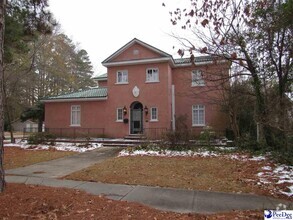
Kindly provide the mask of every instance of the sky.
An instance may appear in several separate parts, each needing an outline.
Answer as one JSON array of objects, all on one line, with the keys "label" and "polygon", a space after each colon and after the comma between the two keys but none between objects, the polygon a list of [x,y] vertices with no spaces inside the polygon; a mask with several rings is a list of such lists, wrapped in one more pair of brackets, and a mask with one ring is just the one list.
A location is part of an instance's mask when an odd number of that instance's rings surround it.
[{"label": "sky", "polygon": [[[171,24],[170,19],[169,10],[179,5],[182,0],[85,0],[81,1],[75,0],[49,0],[50,7],[50,11],[54,14],[55,18],[61,26],[61,30],[74,42],[79,44],[80,48],[87,51],[94,68],[94,76],[106,73],[106,68],[100,63],[134,38],[138,39],[170,54],[174,57],[178,57],[177,52],[179,44],[178,40],[171,36],[175,31],[175,27]],[[167,7],[162,6],[163,1]]]}]

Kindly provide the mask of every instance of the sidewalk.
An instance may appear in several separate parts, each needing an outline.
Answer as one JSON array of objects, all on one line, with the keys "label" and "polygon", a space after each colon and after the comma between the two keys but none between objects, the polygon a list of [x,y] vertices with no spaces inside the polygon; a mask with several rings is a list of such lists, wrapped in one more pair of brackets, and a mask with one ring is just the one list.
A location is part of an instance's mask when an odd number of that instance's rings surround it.
[{"label": "sidewalk", "polygon": [[6,171],[6,181],[9,183],[19,183],[39,185],[54,187],[62,187],[82,190],[95,195],[103,195],[110,199],[117,200],[142,203],[157,209],[183,213],[212,213],[236,210],[275,209],[281,203],[291,207],[293,206],[292,202],[275,199],[269,197],[246,194],[238,194],[189,190],[155,187],[114,184],[108,184],[80,181],[65,180],[55,179],[102,161],[108,158],[114,157],[122,148],[100,148],[96,150],[55,160],[44,162],[29,166]]}]

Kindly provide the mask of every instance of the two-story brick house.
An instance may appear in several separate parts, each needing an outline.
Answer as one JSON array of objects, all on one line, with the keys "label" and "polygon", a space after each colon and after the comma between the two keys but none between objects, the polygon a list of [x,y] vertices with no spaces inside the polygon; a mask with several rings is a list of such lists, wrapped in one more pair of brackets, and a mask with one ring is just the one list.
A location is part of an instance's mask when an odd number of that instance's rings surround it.
[{"label": "two-story brick house", "polygon": [[195,133],[199,133],[204,126],[208,125],[219,131],[223,131],[228,127],[227,118],[218,105],[222,97],[222,76],[228,76],[230,65],[222,60],[218,60],[209,56],[197,57],[193,59],[175,59],[170,55],[137,39],[133,39],[101,63],[107,68],[107,73],[95,78],[99,87],[45,99],[45,127],[49,132],[68,133],[102,133],[110,137],[123,137],[138,134],[145,134],[155,137],[164,130],[175,130],[176,116],[185,115],[188,128],[193,129]]}]

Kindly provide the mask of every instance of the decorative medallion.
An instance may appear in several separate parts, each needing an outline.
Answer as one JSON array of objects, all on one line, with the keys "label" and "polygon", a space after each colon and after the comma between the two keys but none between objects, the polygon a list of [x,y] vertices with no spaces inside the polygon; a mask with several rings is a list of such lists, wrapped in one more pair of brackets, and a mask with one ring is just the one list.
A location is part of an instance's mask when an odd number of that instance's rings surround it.
[{"label": "decorative medallion", "polygon": [[134,97],[138,97],[140,92],[139,88],[136,86],[135,86],[132,91],[132,93]]}]

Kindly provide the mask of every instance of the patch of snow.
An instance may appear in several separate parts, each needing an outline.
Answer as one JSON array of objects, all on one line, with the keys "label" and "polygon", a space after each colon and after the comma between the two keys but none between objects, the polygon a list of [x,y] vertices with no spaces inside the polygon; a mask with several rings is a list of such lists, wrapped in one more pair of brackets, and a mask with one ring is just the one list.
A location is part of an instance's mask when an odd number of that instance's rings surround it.
[{"label": "patch of snow", "polygon": [[218,154],[214,153],[215,152],[203,151],[197,152],[189,150],[190,151],[178,151],[164,150],[160,151],[148,150],[139,150],[129,151],[125,149],[121,151],[118,156],[139,156],[137,155],[144,156],[163,156],[167,157],[186,156],[192,156],[209,157],[218,156]]},{"label": "patch of snow", "polygon": [[281,193],[288,196],[289,197],[293,196],[293,185],[292,185],[288,187],[289,191],[290,192],[280,191],[280,193]]},{"label": "patch of snow", "polygon": [[[293,179],[282,179],[278,181],[277,184],[288,183],[293,183]],[[292,186],[293,186],[293,185],[292,184]]]},{"label": "patch of snow", "polygon": [[4,143],[4,147],[20,147],[23,145],[16,143],[14,144],[10,143],[6,143],[8,144]]},{"label": "patch of snow", "polygon": [[257,175],[258,177],[259,175],[259,177],[264,175],[264,173],[263,172],[259,172]]},{"label": "patch of snow", "polygon": [[266,157],[264,156],[254,156],[248,160],[255,161],[261,161],[266,160]]},{"label": "patch of snow", "polygon": [[260,172],[256,175],[259,177],[259,184],[273,184],[272,180],[276,180],[273,182],[276,184],[289,184],[289,186],[287,186],[288,190],[288,191],[284,192],[286,191],[279,190],[279,193],[281,193],[288,196],[289,197],[293,195],[293,166],[279,165],[273,169],[269,166],[265,166],[261,169],[265,172]]},{"label": "patch of snow", "polygon": [[21,141],[15,144],[4,144],[4,147],[18,147],[23,149],[34,150],[42,150],[55,149],[61,151],[65,151],[84,152],[89,151],[102,147],[102,144],[98,143],[91,143],[87,146],[84,145],[79,143],[59,142],[58,142],[54,145],[46,145],[42,144],[36,145],[31,145],[26,142],[28,141]]},{"label": "patch of snow", "polygon": [[238,149],[235,147],[217,147],[215,148],[221,150],[226,151],[230,151]]},{"label": "patch of snow", "polygon": [[230,159],[237,160],[239,160],[240,159],[238,155],[230,155]]},{"label": "patch of snow", "polygon": [[264,184],[271,184],[271,181],[268,180],[264,178],[260,178],[259,181],[259,183]]},{"label": "patch of snow", "polygon": [[263,169],[261,170],[269,171],[273,169],[269,166],[265,166],[261,168]]}]

